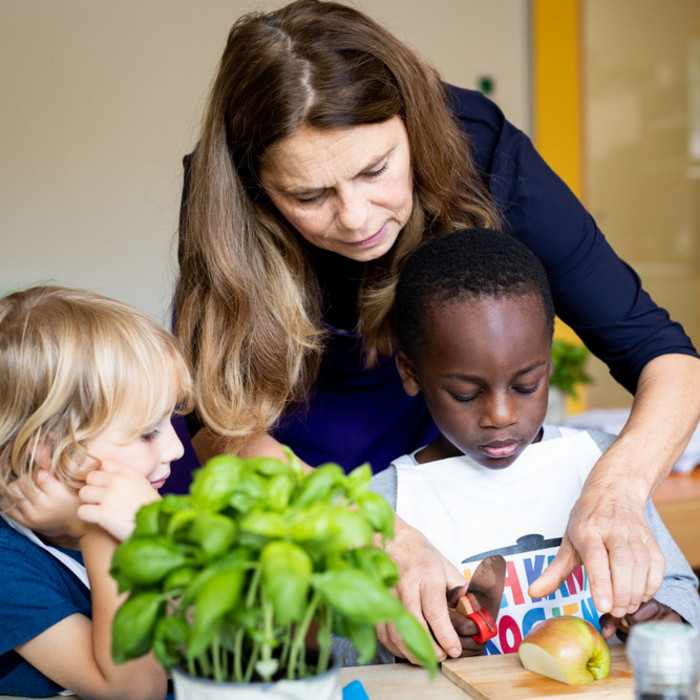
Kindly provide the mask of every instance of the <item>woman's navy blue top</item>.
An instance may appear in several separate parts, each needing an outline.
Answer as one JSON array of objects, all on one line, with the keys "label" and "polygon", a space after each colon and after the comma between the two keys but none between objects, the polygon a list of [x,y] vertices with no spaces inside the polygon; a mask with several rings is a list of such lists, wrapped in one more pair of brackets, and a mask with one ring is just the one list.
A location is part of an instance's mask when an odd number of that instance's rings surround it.
[{"label": "woman's navy blue top", "polygon": [[[560,178],[546,165],[526,135],[507,121],[499,108],[479,92],[449,86],[454,116],[471,140],[476,163],[502,213],[504,230],[518,238],[538,256],[547,271],[558,316],[577,333],[588,348],[608,366],[614,379],[634,393],[642,367],[653,358],[666,353],[697,354],[683,328],[649,298],[634,270],[616,255],[590,215]],[[385,469],[392,459],[414,450],[438,435],[420,395],[414,398],[404,394],[393,358],[384,358],[378,367],[369,371],[364,367],[359,337],[338,331],[332,335],[324,356],[319,378],[307,405],[282,418],[272,434],[313,467],[327,461],[336,461],[348,470],[368,461],[375,472]],[[348,263],[325,251],[316,255],[321,282],[342,279]],[[342,290],[331,295],[331,301],[343,294]]]}]

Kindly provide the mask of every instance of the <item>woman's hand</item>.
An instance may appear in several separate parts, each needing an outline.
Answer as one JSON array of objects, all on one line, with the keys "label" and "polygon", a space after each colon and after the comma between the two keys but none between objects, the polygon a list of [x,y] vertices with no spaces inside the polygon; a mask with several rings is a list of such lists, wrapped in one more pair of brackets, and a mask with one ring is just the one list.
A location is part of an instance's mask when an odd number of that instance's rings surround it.
[{"label": "woman's hand", "polygon": [[624,633],[628,634],[632,626],[643,622],[656,621],[675,622],[682,623],[683,619],[680,615],[667,606],[653,598],[643,604],[632,614],[628,614],[621,618],[614,617],[608,613],[601,616],[600,621],[600,625],[603,636],[607,639],[611,637],[618,629]]},{"label": "woman's hand", "polygon": [[[450,617],[446,596],[446,590],[465,585],[466,581],[460,574],[430,543],[421,533],[408,525],[396,516],[395,521],[395,538],[386,543],[386,550],[399,567],[400,575],[397,591],[399,597],[407,609],[422,623],[431,630],[437,642],[435,647],[437,657],[441,661],[448,655],[457,659],[462,653],[462,643]],[[406,658],[413,663],[418,663],[409,653],[393,625],[385,624],[377,627],[378,640],[396,656]]]},{"label": "woman's hand", "polygon": [[32,493],[28,496],[21,490],[16,482],[10,485],[9,489],[16,500],[16,506],[7,514],[23,526],[48,537],[56,537],[67,536],[77,541],[85,532],[86,528],[85,524],[79,520],[76,514],[79,503],[78,492],[74,489],[67,486],[46,469],[40,469],[36,475]]},{"label": "woman's hand", "polygon": [[633,612],[656,592],[662,583],[665,560],[650,530],[644,514],[645,501],[619,486],[604,487],[591,483],[584,491],[572,510],[566,533],[556,557],[541,576],[531,585],[528,592],[532,598],[541,598],[554,592],[575,568],[583,562],[589,580],[591,593],[596,608],[601,612],[608,612],[617,618]]},{"label": "woman's hand", "polygon": [[700,415],[700,359],[683,355],[664,355],[649,362],[642,371],[630,416],[619,436],[593,468],[573,509],[559,552],[547,569],[529,588],[530,597],[539,598],[553,593],[578,565],[585,565],[595,606],[602,613],[608,612],[617,619],[633,613],[656,593],[663,579],[664,559],[644,515],[646,501],[679,459],[697,426]]},{"label": "woman's hand", "polygon": [[136,512],[144,505],[159,500],[160,496],[147,479],[133,468],[111,460],[104,460],[100,467],[89,472],[86,477],[86,483],[79,491],[80,504],[77,510],[78,517],[84,522],[98,525],[118,540],[122,541],[131,535],[134,529]]}]

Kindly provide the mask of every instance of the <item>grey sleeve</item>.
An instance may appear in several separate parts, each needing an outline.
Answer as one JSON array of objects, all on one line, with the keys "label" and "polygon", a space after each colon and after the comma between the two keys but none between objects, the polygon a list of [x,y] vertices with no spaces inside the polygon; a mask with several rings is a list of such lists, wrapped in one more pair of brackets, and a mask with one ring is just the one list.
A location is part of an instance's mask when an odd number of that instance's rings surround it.
[{"label": "grey sleeve", "polygon": [[396,510],[397,500],[397,474],[396,469],[393,465],[389,465],[388,467],[372,477],[370,484],[371,490],[385,498],[393,509]]},{"label": "grey sleeve", "polygon": [[698,579],[662,521],[656,509],[650,499],[646,504],[645,513],[651,530],[655,537],[666,560],[663,582],[654,598],[676,612],[694,627],[700,629],[700,596],[698,592]]},{"label": "grey sleeve", "polygon": [[615,440],[618,436],[601,431],[593,430],[587,430],[588,433],[602,452],[605,452]]}]

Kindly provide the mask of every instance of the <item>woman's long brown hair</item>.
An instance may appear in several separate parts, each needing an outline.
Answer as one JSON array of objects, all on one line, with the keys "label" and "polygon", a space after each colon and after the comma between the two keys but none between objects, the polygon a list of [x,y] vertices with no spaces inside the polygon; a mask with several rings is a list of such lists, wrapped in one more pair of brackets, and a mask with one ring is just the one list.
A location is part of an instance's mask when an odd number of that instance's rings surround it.
[{"label": "woman's long brown hair", "polygon": [[498,227],[499,214],[475,168],[468,141],[449,111],[447,93],[436,71],[382,27],[350,7],[320,0],[298,0],[276,12],[247,14],[233,25],[212,90],[195,155],[180,229],[180,271],[176,291],[176,331],[194,368],[197,408],[205,424],[234,450],[253,435],[269,430],[289,404],[302,400],[314,382],[324,344],[317,279],[302,249],[300,237],[272,205],[260,186],[258,173],[265,151],[303,126],[326,130],[381,122],[398,115],[403,119],[408,133],[413,170],[414,200],[413,213],[377,274],[366,280],[361,292],[358,327],[370,365],[379,354],[393,351],[389,320],[396,278],[403,261],[423,240],[466,226]]}]

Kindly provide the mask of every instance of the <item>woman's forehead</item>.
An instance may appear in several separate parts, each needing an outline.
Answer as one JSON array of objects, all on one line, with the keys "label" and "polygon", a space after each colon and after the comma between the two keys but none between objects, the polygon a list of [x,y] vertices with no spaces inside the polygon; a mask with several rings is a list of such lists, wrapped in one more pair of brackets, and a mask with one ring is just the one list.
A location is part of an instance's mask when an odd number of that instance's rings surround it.
[{"label": "woman's forehead", "polygon": [[355,177],[375,165],[398,147],[408,143],[406,130],[399,116],[384,122],[333,129],[322,129],[304,126],[291,135],[279,141],[269,148],[263,156],[260,174],[264,186],[292,193],[302,194],[306,191],[332,186],[337,178],[346,179]]}]

